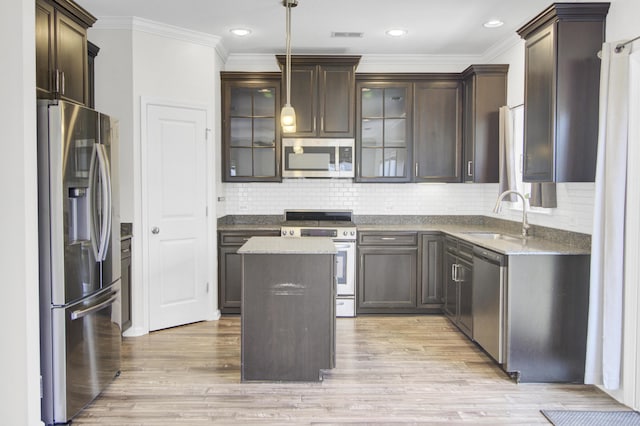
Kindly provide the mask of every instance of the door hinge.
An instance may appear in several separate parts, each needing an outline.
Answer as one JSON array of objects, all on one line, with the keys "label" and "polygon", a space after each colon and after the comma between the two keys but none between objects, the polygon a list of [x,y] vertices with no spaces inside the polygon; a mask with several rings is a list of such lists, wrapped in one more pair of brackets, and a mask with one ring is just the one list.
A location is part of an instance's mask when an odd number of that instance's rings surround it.
[{"label": "door hinge", "polygon": [[208,140],[210,132],[213,130],[209,128],[205,128],[205,140]]},{"label": "door hinge", "polygon": [[44,396],[43,382],[43,378],[40,374],[40,398],[41,400]]},{"label": "door hinge", "polygon": [[206,285],[206,293],[209,293],[209,282],[207,282]]}]

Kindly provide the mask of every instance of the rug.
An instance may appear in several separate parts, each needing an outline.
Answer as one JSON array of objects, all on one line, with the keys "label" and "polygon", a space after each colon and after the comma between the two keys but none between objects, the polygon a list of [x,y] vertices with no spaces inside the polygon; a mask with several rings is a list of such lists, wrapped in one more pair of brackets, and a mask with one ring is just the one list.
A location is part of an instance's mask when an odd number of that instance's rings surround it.
[{"label": "rug", "polygon": [[640,413],[633,411],[580,411],[558,410],[541,410],[541,413],[555,426],[640,426]]}]

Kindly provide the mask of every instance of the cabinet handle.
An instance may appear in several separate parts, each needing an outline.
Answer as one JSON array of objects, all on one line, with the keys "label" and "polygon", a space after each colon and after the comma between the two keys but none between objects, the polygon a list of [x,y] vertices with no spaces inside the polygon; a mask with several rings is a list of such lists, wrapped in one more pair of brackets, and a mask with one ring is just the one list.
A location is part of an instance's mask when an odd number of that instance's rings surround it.
[{"label": "cabinet handle", "polygon": [[473,176],[472,171],[472,161],[468,161],[467,168],[467,174],[469,177]]},{"label": "cabinet handle", "polygon": [[320,130],[323,130],[324,128],[324,116],[321,116],[321,120],[319,121],[321,121]]},{"label": "cabinet handle", "polygon": [[419,175],[419,164],[417,161],[415,164],[415,173],[414,177],[418,177]]},{"label": "cabinet handle", "polygon": [[61,76],[61,94],[64,95],[65,93],[65,75],[63,71],[60,72]]},{"label": "cabinet handle", "polygon": [[452,281],[456,282],[456,264],[452,264],[451,267],[451,273]]},{"label": "cabinet handle", "polygon": [[311,130],[315,131],[317,129],[316,124],[316,117],[314,117],[313,120],[313,129]]},{"label": "cabinet handle", "polygon": [[55,71],[54,80],[54,91],[55,93],[59,93],[60,91],[60,71],[56,69]]}]

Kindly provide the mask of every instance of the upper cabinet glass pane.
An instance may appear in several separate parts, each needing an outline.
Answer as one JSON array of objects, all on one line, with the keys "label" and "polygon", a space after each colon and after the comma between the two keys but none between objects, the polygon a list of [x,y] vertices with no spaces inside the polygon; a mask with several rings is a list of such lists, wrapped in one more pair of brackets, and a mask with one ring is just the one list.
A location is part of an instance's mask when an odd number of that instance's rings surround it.
[{"label": "upper cabinet glass pane", "polygon": [[407,97],[406,88],[389,88],[385,89],[384,100],[384,116],[388,118],[391,117],[406,117],[406,95]]},{"label": "upper cabinet glass pane", "polygon": [[383,117],[383,97],[384,89],[365,88],[361,88],[362,110],[362,117]]},{"label": "upper cabinet glass pane", "polygon": [[232,118],[230,125],[230,139],[231,146],[239,146],[252,147],[252,118]]},{"label": "upper cabinet glass pane", "polygon": [[383,146],[383,119],[363,119],[361,123],[362,127],[362,146],[370,147],[375,146]]},{"label": "upper cabinet glass pane", "polygon": [[252,94],[255,89],[249,88],[231,88],[231,97],[230,116],[242,116],[247,117],[252,115]]},{"label": "upper cabinet glass pane", "polygon": [[385,120],[384,138],[385,142],[385,146],[401,147],[405,147],[407,145],[406,136],[406,119],[401,118],[399,119],[389,119]]},{"label": "upper cabinet glass pane", "polygon": [[275,134],[276,136],[275,122],[273,118],[254,118],[254,146],[275,146]]},{"label": "upper cabinet glass pane", "polygon": [[255,89],[253,94],[254,100],[254,105],[253,116],[268,117],[274,117],[276,109],[275,106],[275,88],[261,88],[259,89]]}]

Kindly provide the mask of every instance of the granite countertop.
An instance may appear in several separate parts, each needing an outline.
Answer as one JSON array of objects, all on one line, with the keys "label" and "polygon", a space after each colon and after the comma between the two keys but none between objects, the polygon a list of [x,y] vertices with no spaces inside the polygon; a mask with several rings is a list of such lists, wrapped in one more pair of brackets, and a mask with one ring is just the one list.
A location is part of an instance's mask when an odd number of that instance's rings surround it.
[{"label": "granite countertop", "polygon": [[[532,236],[523,239],[520,235],[521,223],[484,216],[406,216],[380,215],[378,216],[353,216],[358,232],[406,231],[421,232],[440,232],[476,245],[507,255],[581,255],[590,254],[591,246],[590,235],[533,225],[530,230]],[[280,215],[260,216],[227,216],[218,221],[218,231],[234,230],[279,230],[283,219]],[[491,238],[470,234],[474,232],[502,234],[506,237]]]},{"label": "granite countertop", "polygon": [[243,246],[238,249],[237,254],[336,254],[337,250],[332,239],[323,237],[309,238],[293,238],[271,237],[251,237]]}]

